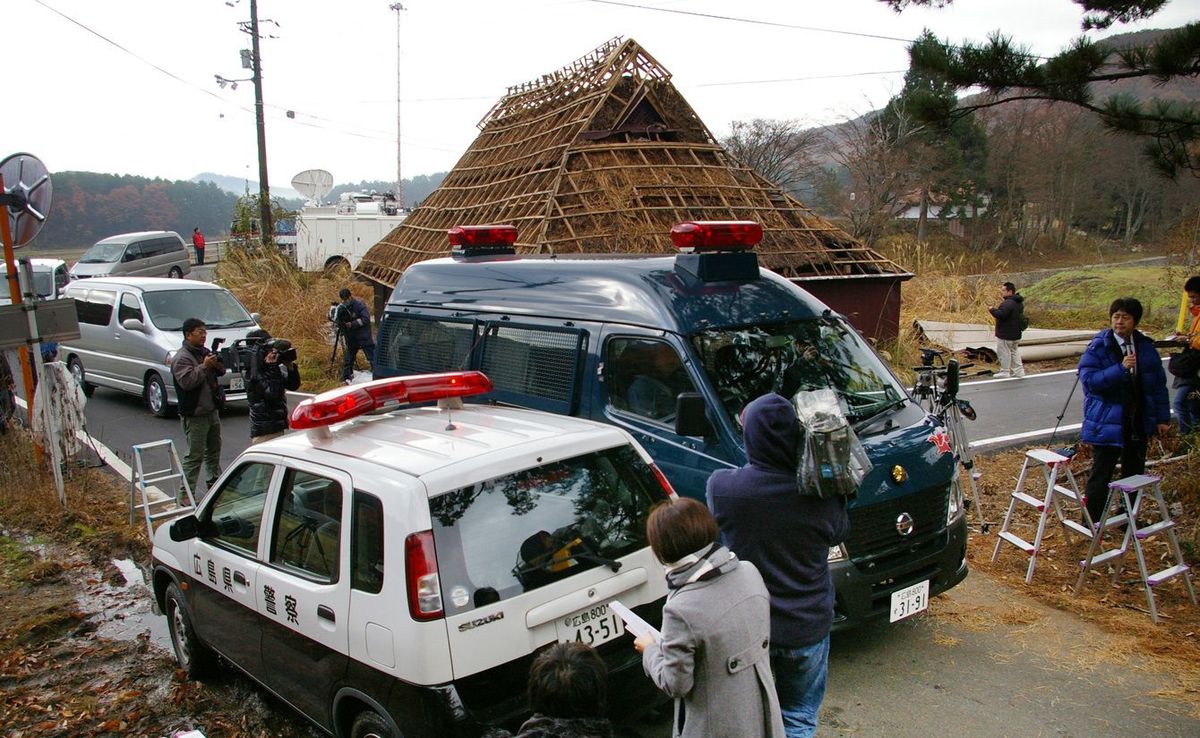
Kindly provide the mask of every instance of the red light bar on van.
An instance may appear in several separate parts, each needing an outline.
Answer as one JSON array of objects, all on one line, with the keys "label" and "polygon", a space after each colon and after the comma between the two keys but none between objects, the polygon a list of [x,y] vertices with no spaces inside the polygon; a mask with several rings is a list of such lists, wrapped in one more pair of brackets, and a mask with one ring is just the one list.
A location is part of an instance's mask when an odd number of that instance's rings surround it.
[{"label": "red light bar on van", "polygon": [[468,250],[474,247],[494,248],[499,247],[510,247],[515,243],[518,234],[517,227],[510,225],[460,225],[449,229],[447,233],[451,246],[457,249]]},{"label": "red light bar on van", "polygon": [[755,221],[688,221],[674,225],[670,233],[673,244],[680,250],[699,251],[739,251],[753,248],[761,241],[763,233],[762,226]]},{"label": "red light bar on van", "polygon": [[291,428],[296,429],[311,429],[338,423],[377,410],[449,398],[459,398],[491,392],[493,385],[489,378],[480,371],[464,371],[388,378],[332,390],[302,401],[291,413]]}]

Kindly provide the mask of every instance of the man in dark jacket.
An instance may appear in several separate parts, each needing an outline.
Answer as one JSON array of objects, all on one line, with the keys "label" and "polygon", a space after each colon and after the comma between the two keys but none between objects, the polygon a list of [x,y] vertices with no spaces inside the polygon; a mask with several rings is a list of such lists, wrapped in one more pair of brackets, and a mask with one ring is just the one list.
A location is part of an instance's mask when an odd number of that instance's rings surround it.
[{"label": "man in dark jacket", "polygon": [[199,473],[202,463],[208,469],[207,486],[210,490],[220,472],[221,430],[219,412],[224,403],[224,395],[218,379],[226,372],[218,356],[205,346],[207,332],[205,323],[197,318],[188,318],[182,323],[183,345],[173,358],[171,369],[178,400],[178,409],[189,450],[182,461],[183,472],[193,493],[197,490]]},{"label": "man in dark jacket", "polygon": [[749,463],[739,469],[715,471],[707,483],[707,499],[720,527],[723,543],[741,559],[751,562],[761,573],[771,598],[771,661],[787,737],[813,736],[826,686],[830,631],[836,594],[827,562],[830,549],[844,541],[850,527],[843,500],[802,495],[797,486],[799,424],[793,405],[778,394],[767,394],[751,402],[743,413],[744,437]]},{"label": "man in dark jacket", "polygon": [[[255,337],[259,339],[249,379],[246,386],[249,409],[251,444],[255,444],[284,434],[289,426],[286,392],[298,390],[300,383],[299,370],[294,360],[295,354],[289,351],[291,343],[283,339],[271,339],[265,330],[251,332],[248,338]],[[293,360],[283,361],[284,356]]]},{"label": "man in dark jacket", "polygon": [[1092,339],[1081,358],[1078,371],[1085,398],[1081,441],[1093,445],[1093,464],[1085,489],[1086,505],[1093,524],[1097,522],[1107,503],[1109,482],[1119,459],[1124,477],[1144,473],[1147,444],[1154,433],[1164,435],[1169,431],[1170,413],[1166,378],[1161,359],[1150,339],[1135,329],[1144,311],[1139,300],[1127,297],[1114,300],[1109,309],[1111,327],[1103,330]]},{"label": "man in dark jacket", "polygon": [[370,316],[366,304],[354,297],[348,288],[342,288],[338,294],[342,301],[337,314],[338,326],[345,341],[345,355],[341,378],[345,384],[349,384],[353,375],[354,364],[358,351],[362,350],[373,371],[375,345],[372,337]]},{"label": "man in dark jacket", "polygon": [[1014,283],[1006,282],[1001,286],[1002,302],[996,307],[988,309],[996,321],[995,334],[997,341],[996,351],[1001,369],[992,376],[999,378],[1006,377],[1024,377],[1025,373],[1019,352],[1019,342],[1022,334],[1023,296],[1017,294]]}]

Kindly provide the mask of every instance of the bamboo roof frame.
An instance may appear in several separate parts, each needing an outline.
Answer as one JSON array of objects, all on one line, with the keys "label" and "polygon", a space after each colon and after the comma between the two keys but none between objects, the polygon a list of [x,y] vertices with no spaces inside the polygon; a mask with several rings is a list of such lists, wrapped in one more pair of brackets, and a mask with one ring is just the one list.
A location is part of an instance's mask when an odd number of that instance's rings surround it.
[{"label": "bamboo roof frame", "polygon": [[676,254],[669,237],[670,226],[685,220],[753,220],[762,224],[765,236],[756,250],[763,265],[790,279],[907,274],[904,269],[823,218],[729,155],[670,81],[671,74],[632,39],[614,38],[563,68],[535,80],[511,87],[478,124],[480,134],[440,185],[402,223],[365,254],[355,272],[390,289],[411,263],[450,254],[446,231],[456,225],[504,223],[518,228],[517,252],[527,254],[607,253]]}]

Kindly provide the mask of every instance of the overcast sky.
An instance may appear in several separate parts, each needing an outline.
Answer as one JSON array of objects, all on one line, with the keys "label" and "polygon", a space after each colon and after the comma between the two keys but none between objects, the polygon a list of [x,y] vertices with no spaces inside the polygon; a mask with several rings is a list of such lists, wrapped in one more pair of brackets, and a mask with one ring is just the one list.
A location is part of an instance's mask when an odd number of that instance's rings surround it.
[{"label": "overcast sky", "polygon": [[[1049,56],[1080,33],[1080,8],[1068,0],[959,0],[944,10],[909,9],[899,16],[877,0],[641,0],[635,3],[574,0],[403,0],[404,12],[389,10],[390,0],[258,0],[259,16],[279,24],[264,23],[262,49],[269,171],[272,184],[284,186],[302,169],[331,170],[336,182],[396,178],[397,21],[399,17],[402,165],[405,178],[450,169],[474,139],[478,122],[509,87],[564,66],[615,36],[635,39],[671,73],[678,88],[717,137],[724,135],[733,119],[796,118],[814,124],[835,122],[881,106],[899,89],[907,65],[906,42],[928,27],[943,38],[981,40],[997,29]],[[23,150],[41,158],[50,171],[77,170],[185,179],[205,171],[257,179],[257,159],[251,83],[219,89],[213,75],[242,80],[251,74],[240,67],[239,50],[251,44],[237,24],[249,18],[249,0],[3,0],[5,96],[0,127],[1,157]],[[1200,0],[1172,0],[1151,22],[1115,28],[1109,32],[1178,26],[1200,16]]]}]

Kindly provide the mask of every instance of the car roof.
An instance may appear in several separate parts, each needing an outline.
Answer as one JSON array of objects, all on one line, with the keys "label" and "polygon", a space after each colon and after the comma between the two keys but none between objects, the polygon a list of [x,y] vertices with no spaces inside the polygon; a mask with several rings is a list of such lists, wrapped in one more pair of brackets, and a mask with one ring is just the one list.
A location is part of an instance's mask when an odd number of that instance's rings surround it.
[{"label": "car roof", "polygon": [[67,289],[74,290],[90,288],[121,287],[149,292],[168,291],[185,289],[192,290],[226,290],[219,285],[198,280],[155,277],[112,277],[108,278],[87,278],[74,281],[69,284]]},{"label": "car roof", "polygon": [[418,477],[458,464],[486,466],[487,460],[520,450],[542,452],[550,449],[568,447],[608,448],[629,443],[629,439],[622,431],[610,425],[573,417],[517,408],[468,404],[452,410],[435,407],[408,407],[383,414],[363,416],[329,428],[295,432],[251,447],[253,451],[290,457],[343,468],[364,463]]},{"label": "car roof", "polygon": [[[60,266],[66,266],[66,262],[62,259],[48,258],[31,258],[29,260],[33,267],[43,267],[51,271]],[[0,272],[7,272],[7,265],[2,261],[0,261]]]},{"label": "car roof", "polygon": [[463,259],[441,258],[414,264],[405,271],[388,303],[418,312],[424,306],[478,313],[488,313],[579,321],[598,321],[643,326],[687,335],[700,328],[813,318],[828,309],[813,296],[770,270],[759,269],[760,278],[746,281],[701,282],[677,270],[674,257],[572,255],[551,257],[537,256]]},{"label": "car roof", "polygon": [[179,238],[178,232],[170,231],[159,230],[155,231],[145,231],[120,234],[104,238],[95,243],[100,244],[117,243],[126,244],[135,241],[153,237],[174,236]]}]

